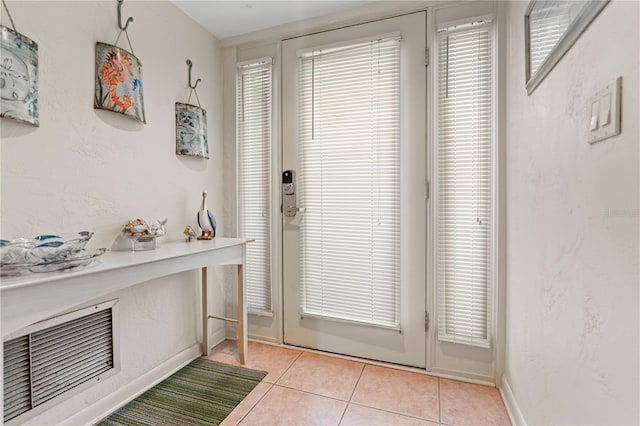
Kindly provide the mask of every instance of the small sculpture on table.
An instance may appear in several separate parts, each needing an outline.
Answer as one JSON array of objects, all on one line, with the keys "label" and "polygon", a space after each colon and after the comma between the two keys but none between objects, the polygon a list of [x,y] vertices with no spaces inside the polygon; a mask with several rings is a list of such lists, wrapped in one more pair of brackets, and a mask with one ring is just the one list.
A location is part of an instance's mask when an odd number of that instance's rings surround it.
[{"label": "small sculpture on table", "polygon": [[197,237],[198,240],[210,240],[215,237],[217,227],[215,218],[213,214],[207,209],[206,204],[206,199],[207,193],[205,190],[202,194],[202,202],[201,207],[197,214],[197,223],[202,232],[200,236]]},{"label": "small sculpture on table", "polygon": [[197,235],[195,231],[191,226],[187,226],[184,230],[183,233],[185,236],[185,242],[190,243],[194,237],[198,236]]}]

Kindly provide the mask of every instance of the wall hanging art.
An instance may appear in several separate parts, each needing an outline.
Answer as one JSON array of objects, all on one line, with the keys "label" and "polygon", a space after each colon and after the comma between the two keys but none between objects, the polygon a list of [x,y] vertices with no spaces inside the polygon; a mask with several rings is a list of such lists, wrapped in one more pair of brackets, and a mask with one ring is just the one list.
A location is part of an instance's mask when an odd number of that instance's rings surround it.
[{"label": "wall hanging art", "polygon": [[3,4],[11,23],[13,30],[0,25],[0,117],[10,118],[39,127],[38,92],[38,44],[29,38],[17,32],[15,25],[4,0]]},{"label": "wall hanging art", "polygon": [[[121,16],[121,7],[124,0],[118,0],[118,24],[120,31],[114,43],[110,44],[100,42],[96,42],[95,84],[94,108],[107,110],[119,113],[146,124],[143,98],[142,75],[142,65],[140,61],[134,54],[127,30],[129,23],[134,21],[132,17],[128,18],[126,24],[122,27]],[[117,47],[118,40],[124,31],[131,51],[125,50]]]},{"label": "wall hanging art", "polygon": [[[201,106],[196,90],[197,85],[202,79],[197,79],[196,83],[192,86],[191,79],[191,72],[192,64],[191,60],[187,60],[189,72],[188,83],[191,90],[188,98],[187,103],[182,103],[176,102],[175,106],[176,126],[176,154],[181,155],[187,155],[209,159],[207,132],[206,111]],[[194,92],[199,106],[189,104],[191,97]]]}]

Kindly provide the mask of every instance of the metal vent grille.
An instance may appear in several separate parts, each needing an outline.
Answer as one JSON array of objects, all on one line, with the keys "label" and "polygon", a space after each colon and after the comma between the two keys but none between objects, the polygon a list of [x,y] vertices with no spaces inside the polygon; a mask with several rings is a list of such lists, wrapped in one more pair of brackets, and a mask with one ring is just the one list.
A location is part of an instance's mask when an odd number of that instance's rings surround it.
[{"label": "metal vent grille", "polygon": [[27,411],[31,408],[30,391],[29,337],[23,336],[4,343],[4,412],[4,422]]},{"label": "metal vent grille", "polygon": [[4,342],[4,421],[6,422],[114,368],[113,311],[109,308],[78,317],[77,313],[68,314],[74,319],[45,328],[33,331],[26,335]]}]

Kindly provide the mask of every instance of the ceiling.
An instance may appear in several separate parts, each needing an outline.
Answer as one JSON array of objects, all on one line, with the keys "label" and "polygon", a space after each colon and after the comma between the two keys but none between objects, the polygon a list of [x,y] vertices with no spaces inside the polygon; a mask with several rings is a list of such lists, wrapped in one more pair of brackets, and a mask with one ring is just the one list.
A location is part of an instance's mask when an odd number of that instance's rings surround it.
[{"label": "ceiling", "polygon": [[303,0],[275,1],[266,0],[252,1],[235,0],[221,1],[195,0],[172,0],[173,3],[217,38],[222,39],[284,24],[352,9],[373,2],[371,1],[355,1],[319,0],[307,1]]}]

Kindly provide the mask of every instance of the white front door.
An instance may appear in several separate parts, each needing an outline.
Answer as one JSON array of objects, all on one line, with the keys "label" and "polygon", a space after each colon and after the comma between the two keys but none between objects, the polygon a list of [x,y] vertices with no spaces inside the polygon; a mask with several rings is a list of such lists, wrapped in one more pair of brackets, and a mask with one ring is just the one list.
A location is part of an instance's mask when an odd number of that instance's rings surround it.
[{"label": "white front door", "polygon": [[426,39],[426,12],[412,14],[283,41],[283,155],[283,168],[292,184],[285,189],[296,196],[283,196],[284,343],[418,367],[425,367],[426,340],[425,323],[426,283],[425,185],[426,85],[425,57]]}]

